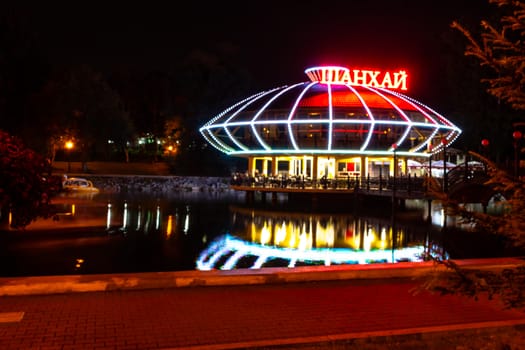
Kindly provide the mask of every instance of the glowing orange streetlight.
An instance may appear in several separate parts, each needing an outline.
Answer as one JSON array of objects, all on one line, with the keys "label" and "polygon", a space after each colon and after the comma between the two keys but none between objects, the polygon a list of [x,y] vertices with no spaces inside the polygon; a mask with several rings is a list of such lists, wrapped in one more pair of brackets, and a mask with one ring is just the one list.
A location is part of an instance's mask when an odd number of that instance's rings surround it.
[{"label": "glowing orange streetlight", "polygon": [[65,143],[65,147],[67,151],[68,155],[68,172],[72,171],[71,170],[70,161],[71,151],[74,147],[74,145],[73,141],[70,140]]}]

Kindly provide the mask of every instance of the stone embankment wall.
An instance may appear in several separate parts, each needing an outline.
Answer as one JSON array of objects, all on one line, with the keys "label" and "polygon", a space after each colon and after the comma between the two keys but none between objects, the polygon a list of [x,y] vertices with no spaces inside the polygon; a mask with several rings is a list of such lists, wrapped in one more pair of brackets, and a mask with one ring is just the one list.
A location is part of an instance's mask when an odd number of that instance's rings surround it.
[{"label": "stone embankment wall", "polygon": [[94,186],[105,192],[135,192],[156,193],[161,192],[165,193],[180,192],[222,192],[230,190],[230,179],[222,177],[194,177],[172,176],[138,176],[116,175],[91,175],[86,178],[93,182]]}]

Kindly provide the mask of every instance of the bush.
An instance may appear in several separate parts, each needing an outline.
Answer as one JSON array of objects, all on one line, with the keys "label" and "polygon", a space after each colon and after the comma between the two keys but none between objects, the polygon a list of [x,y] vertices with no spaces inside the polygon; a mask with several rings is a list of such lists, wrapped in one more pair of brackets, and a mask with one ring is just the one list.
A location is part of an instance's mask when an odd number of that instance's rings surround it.
[{"label": "bush", "polygon": [[49,217],[52,213],[50,205],[50,197],[60,190],[60,180],[51,176],[51,163],[32,150],[26,148],[18,138],[0,130],[0,171],[0,209],[3,213],[8,210],[12,213],[11,227],[18,228],[26,226],[38,217]]}]

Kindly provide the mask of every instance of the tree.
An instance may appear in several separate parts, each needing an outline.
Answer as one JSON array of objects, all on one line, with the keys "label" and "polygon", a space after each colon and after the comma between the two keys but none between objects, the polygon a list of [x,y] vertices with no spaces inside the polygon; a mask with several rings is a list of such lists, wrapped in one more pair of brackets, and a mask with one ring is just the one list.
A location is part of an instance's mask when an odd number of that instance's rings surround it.
[{"label": "tree", "polygon": [[86,65],[73,67],[56,73],[39,94],[35,96],[33,103],[33,113],[38,116],[39,133],[44,132],[51,145],[56,145],[56,140],[61,140],[65,138],[74,138],[82,157],[84,166],[93,153],[109,155],[109,145],[115,145],[126,153],[127,143],[131,139],[133,132],[133,126],[128,115],[124,110],[119,96],[108,84],[102,75]]},{"label": "tree", "polygon": [[179,86],[179,95],[183,96],[180,115],[184,116],[184,131],[180,138],[180,144],[176,161],[176,171],[181,174],[196,175],[227,175],[231,173],[239,160],[219,153],[207,143],[199,132],[200,127],[218,113],[228,107],[232,102],[245,98],[250,82],[249,75],[235,64],[239,53],[237,48],[224,43],[220,43],[211,50],[196,50],[189,53],[186,57],[180,71],[177,75]]},{"label": "tree", "polygon": [[51,172],[50,163],[32,150],[25,147],[19,139],[10,135],[0,129],[0,171],[0,210],[3,218],[9,211],[12,217],[11,226],[15,228],[23,228],[38,217],[48,217],[53,215],[50,204],[51,196],[60,189],[60,181],[49,176]]},{"label": "tree", "polygon": [[[499,25],[493,25],[484,19],[481,24],[483,30],[480,41],[475,39],[474,35],[457,22],[452,23],[452,27],[458,29],[469,41],[464,55],[475,57],[481,66],[488,68],[487,77],[480,81],[488,83],[487,91],[516,110],[525,110],[525,3],[520,1],[502,0],[489,0],[489,2],[507,11],[499,20]],[[463,268],[453,261],[445,260],[438,255],[431,258],[445,269],[439,269],[427,279],[422,288],[437,291],[443,294],[460,294],[476,298],[481,293],[485,293],[490,297],[498,296],[507,307],[520,308],[525,307],[525,264],[493,271]],[[434,186],[434,194],[443,201],[448,214],[459,216],[477,225],[480,229],[502,235],[516,247],[525,248],[525,182],[521,179],[509,175],[507,171],[500,169],[488,159],[484,158],[484,162],[488,165],[490,179],[484,184],[494,186],[495,190],[506,195],[507,203],[504,213],[498,216],[472,212],[453,200]]]}]

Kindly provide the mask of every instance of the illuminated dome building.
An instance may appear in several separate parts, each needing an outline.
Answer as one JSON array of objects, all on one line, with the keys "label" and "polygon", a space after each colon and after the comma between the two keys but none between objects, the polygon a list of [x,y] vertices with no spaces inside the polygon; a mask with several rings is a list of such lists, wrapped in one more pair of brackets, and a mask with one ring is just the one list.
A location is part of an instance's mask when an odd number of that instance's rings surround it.
[{"label": "illuminated dome building", "polygon": [[252,175],[259,174],[269,176],[284,174],[288,176],[303,176],[314,179],[323,177],[354,176],[364,177],[392,173],[394,168],[393,157],[394,153],[401,162],[399,170],[406,173],[408,159],[425,157],[441,151],[455,140],[461,132],[459,128],[431,108],[394,90],[406,90],[406,72],[400,71],[395,73],[361,70],[330,66],[309,68],[305,72],[311,81],[280,87],[253,95],[235,104],[213,118],[200,129],[201,133],[212,146],[229,155],[248,158],[248,172]]}]

